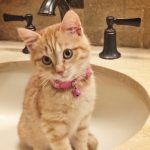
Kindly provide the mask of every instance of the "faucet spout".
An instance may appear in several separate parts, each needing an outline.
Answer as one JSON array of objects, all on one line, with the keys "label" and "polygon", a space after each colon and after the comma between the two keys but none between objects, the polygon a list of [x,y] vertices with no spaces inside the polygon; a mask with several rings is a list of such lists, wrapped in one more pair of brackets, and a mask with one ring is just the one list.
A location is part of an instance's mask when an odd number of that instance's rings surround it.
[{"label": "faucet spout", "polygon": [[58,7],[60,12],[61,20],[62,20],[65,14],[70,8],[68,3],[64,0],[44,0],[42,4],[38,13],[38,14],[45,15],[55,15],[55,10],[58,5]]}]

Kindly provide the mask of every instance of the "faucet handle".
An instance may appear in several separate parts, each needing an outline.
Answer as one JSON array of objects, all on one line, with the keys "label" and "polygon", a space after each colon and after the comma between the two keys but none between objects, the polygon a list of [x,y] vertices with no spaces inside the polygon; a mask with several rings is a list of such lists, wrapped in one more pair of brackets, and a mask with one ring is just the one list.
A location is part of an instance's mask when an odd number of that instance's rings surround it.
[{"label": "faucet handle", "polygon": [[26,28],[32,30],[36,31],[34,30],[36,30],[35,25],[34,27],[32,23],[33,19],[33,15],[31,14],[26,14],[25,16],[15,15],[4,13],[3,16],[3,18],[5,22],[10,21],[26,21],[27,23]]},{"label": "faucet handle", "polygon": [[124,25],[135,26],[139,27],[141,23],[141,18],[131,18],[127,19],[117,18],[119,19],[115,19],[114,22],[115,24],[120,25]]},{"label": "faucet handle", "polygon": [[4,21],[24,21],[25,17],[24,19],[24,16],[13,15],[5,13],[4,12],[3,17]]}]

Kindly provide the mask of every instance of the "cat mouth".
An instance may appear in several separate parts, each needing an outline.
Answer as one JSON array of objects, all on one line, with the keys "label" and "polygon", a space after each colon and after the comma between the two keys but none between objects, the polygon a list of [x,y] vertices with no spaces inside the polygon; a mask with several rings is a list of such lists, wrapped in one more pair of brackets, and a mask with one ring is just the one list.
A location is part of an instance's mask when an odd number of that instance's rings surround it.
[{"label": "cat mouth", "polygon": [[73,80],[74,78],[73,77],[75,76],[71,75],[67,74],[69,73],[64,73],[62,74],[57,74],[57,75],[55,79],[56,80],[64,81]]},{"label": "cat mouth", "polygon": [[72,81],[78,78],[82,78],[84,75],[84,73],[80,73],[71,75],[65,74],[60,75],[60,73],[57,78],[54,79],[54,81],[66,82],[71,81]]},{"label": "cat mouth", "polygon": [[53,79],[55,81],[67,81],[72,79],[67,76],[69,75],[58,75],[58,73],[56,77],[55,75]]},{"label": "cat mouth", "polygon": [[61,76],[55,80],[62,81],[69,81],[74,79],[72,78],[71,78],[66,75],[63,75]]}]

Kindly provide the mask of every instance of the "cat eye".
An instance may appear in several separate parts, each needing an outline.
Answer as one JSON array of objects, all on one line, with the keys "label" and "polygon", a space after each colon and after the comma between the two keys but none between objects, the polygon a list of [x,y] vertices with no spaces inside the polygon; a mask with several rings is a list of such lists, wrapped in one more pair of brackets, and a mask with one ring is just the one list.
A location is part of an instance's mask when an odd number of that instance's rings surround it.
[{"label": "cat eye", "polygon": [[43,64],[48,65],[50,65],[52,63],[51,59],[47,56],[43,56],[42,59]]},{"label": "cat eye", "polygon": [[70,59],[73,55],[73,51],[70,49],[65,49],[63,53],[64,60],[65,59]]}]

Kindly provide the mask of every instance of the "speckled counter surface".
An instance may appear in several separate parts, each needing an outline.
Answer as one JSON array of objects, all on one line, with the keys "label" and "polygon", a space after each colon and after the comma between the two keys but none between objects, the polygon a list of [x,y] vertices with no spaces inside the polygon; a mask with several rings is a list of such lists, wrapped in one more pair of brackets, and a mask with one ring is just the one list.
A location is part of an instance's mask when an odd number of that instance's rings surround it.
[{"label": "speckled counter surface", "polygon": [[[100,47],[92,47],[92,56],[91,63],[95,65],[100,66],[114,70],[122,73],[127,75],[135,80],[142,85],[150,97],[150,50],[139,49],[135,48],[118,48],[122,55],[122,57],[118,59],[114,60],[108,60],[100,59],[98,56],[99,52],[103,49]],[[150,117],[149,117],[146,122],[142,129],[134,136],[128,140],[124,143],[113,149],[114,150],[150,150]],[[12,42],[0,41],[0,64],[10,62],[24,61],[28,61],[29,59],[29,55],[24,54],[20,51],[24,48],[24,44],[20,42]]]}]

